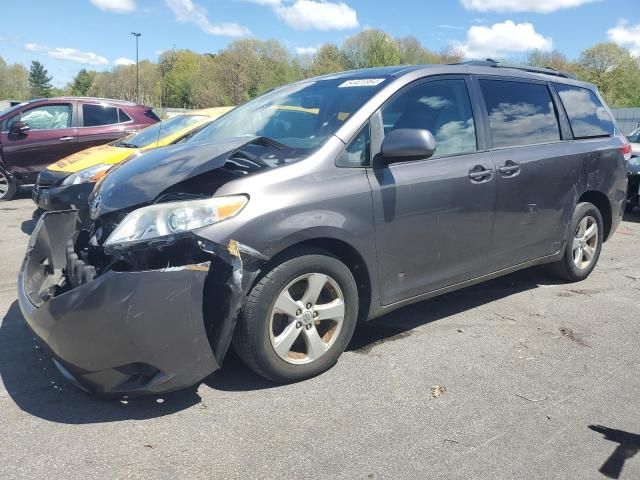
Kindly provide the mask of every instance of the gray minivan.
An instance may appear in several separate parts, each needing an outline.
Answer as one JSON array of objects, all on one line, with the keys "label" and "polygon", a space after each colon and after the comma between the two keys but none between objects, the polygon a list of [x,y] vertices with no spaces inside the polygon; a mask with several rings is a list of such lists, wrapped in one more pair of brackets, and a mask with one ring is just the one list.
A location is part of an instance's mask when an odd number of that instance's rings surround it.
[{"label": "gray minivan", "polygon": [[148,152],[116,167],[98,183],[89,201],[93,223],[88,230],[77,230],[76,211],[50,212],[42,216],[34,230],[19,278],[19,301],[27,323],[48,349],[61,371],[84,389],[101,394],[164,392],[195,384],[220,367],[231,343],[247,366],[275,382],[298,381],[321,373],[335,364],[349,342],[357,322],[373,319],[399,307],[530,266],[548,263],[564,281],[581,281],[595,268],[603,243],[616,231],[626,202],[625,158],[631,151],[595,87],[552,70],[500,65],[491,61],[453,65],[392,67],[345,72],[302,81],[273,90],[232,111],[196,134],[190,142]]}]

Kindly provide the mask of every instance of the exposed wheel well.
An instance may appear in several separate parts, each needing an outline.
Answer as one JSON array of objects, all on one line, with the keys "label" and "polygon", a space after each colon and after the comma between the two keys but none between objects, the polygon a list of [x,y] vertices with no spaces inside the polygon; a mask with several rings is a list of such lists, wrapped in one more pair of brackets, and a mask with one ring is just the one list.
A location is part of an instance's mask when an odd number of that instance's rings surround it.
[{"label": "exposed wheel well", "polygon": [[346,242],[331,238],[317,238],[304,241],[290,246],[273,257],[267,264],[267,269],[270,264],[277,264],[279,258],[286,254],[293,249],[305,246],[318,248],[331,254],[344,263],[350,270],[356,281],[359,297],[359,320],[366,320],[368,316],[371,302],[371,297],[372,291],[370,273],[363,258],[356,249]]},{"label": "exposed wheel well", "polygon": [[596,206],[602,215],[604,231],[603,237],[605,242],[609,237],[612,225],[612,211],[610,203],[606,195],[598,191],[588,191],[583,193],[577,203],[588,202]]}]

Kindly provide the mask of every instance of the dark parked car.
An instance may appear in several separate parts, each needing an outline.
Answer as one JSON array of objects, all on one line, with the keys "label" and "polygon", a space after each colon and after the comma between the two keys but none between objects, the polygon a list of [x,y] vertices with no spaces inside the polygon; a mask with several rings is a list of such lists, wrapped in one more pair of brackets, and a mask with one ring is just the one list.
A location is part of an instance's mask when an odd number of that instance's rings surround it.
[{"label": "dark parked car", "polygon": [[299,381],[321,373],[334,365],[348,344],[358,320],[369,320],[406,305],[533,265],[548,264],[566,281],[581,281],[593,271],[603,244],[618,227],[625,204],[627,144],[595,87],[551,70],[505,67],[490,61],[458,65],[391,67],[334,74],[287,85],[248,102],[200,131],[190,143],[147,152],[112,169],[96,186],[90,199],[93,222],[88,230],[76,231],[75,211],[49,212],[40,217],[19,276],[19,302],[27,322],[54,358],[61,371],[85,389],[102,394],[162,392],[193,385],[220,367],[231,342],[246,365],[275,382]]},{"label": "dark parked car", "polygon": [[151,108],[125,101],[79,97],[59,97],[55,98],[37,99],[16,105],[0,113],[0,200],[10,200],[22,184],[35,184],[38,173],[49,165],[73,153],[93,146],[107,143],[139,130],[160,120]]}]

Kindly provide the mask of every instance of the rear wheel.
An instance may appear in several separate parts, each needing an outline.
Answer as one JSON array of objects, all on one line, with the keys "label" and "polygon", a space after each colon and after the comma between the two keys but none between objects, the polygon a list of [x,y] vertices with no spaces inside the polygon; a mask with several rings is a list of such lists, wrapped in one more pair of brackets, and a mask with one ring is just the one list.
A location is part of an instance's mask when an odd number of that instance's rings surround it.
[{"label": "rear wheel", "polygon": [[0,167],[0,201],[5,200],[11,200],[15,195],[18,189],[14,178],[9,175]]},{"label": "rear wheel", "polygon": [[570,226],[570,233],[563,258],[552,265],[557,275],[564,280],[574,282],[586,279],[595,267],[601,251],[603,240],[603,221],[599,210],[592,203],[584,202],[577,205]]},{"label": "rear wheel", "polygon": [[325,252],[313,249],[301,249],[289,255],[279,264],[262,277],[249,293],[239,320],[234,339],[234,347],[241,359],[255,372],[271,380],[282,383],[302,380],[320,374],[333,366],[348,344],[356,324],[358,307],[358,297],[356,283],[349,269],[339,260]]}]

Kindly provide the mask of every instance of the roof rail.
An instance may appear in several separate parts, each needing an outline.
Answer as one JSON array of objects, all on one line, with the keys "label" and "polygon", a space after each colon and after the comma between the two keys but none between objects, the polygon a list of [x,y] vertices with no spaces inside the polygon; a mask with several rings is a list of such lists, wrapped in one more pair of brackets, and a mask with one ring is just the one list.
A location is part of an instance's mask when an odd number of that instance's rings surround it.
[{"label": "roof rail", "polygon": [[507,68],[525,71],[533,73],[538,73],[560,77],[574,79],[577,77],[569,73],[560,71],[550,67],[539,67],[527,65],[498,62],[490,58],[485,60],[476,60],[457,63],[458,65],[481,66],[499,68]]},{"label": "roof rail", "polygon": [[91,102],[91,101],[112,103],[130,106],[134,106],[139,105],[132,101],[118,99],[98,97],[83,96],[63,95],[64,96],[52,97],[47,98],[44,100],[79,100]]}]

